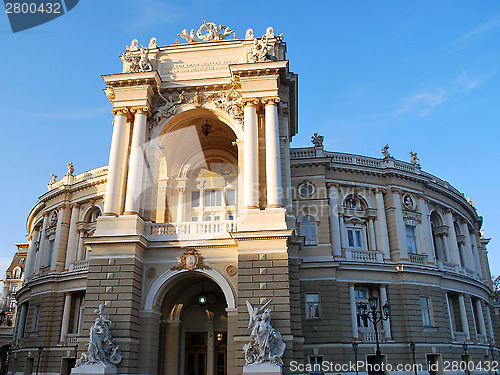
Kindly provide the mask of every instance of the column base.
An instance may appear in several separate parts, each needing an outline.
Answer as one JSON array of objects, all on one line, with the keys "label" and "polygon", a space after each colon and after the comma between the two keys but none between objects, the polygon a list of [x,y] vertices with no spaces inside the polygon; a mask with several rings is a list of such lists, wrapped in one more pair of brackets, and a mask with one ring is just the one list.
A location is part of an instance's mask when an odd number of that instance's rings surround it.
[{"label": "column base", "polygon": [[283,208],[283,206],[279,204],[270,204],[272,205],[268,205],[266,208],[266,209],[269,208]]},{"label": "column base", "polygon": [[283,374],[281,366],[274,364],[265,362],[265,363],[246,365],[243,368],[243,374],[246,375],[258,374],[259,375],[281,375]]},{"label": "column base", "polygon": [[117,366],[110,364],[103,365],[99,364],[87,364],[75,367],[71,370],[71,375],[97,374],[108,375],[117,375]]},{"label": "column base", "polygon": [[101,215],[104,216],[118,217],[119,215],[115,213],[110,213],[106,212]]},{"label": "column base", "polygon": [[259,209],[259,207],[257,206],[245,206],[244,209]]},{"label": "column base", "polygon": [[132,211],[127,211],[122,214],[124,215],[135,215],[140,216],[138,212]]}]

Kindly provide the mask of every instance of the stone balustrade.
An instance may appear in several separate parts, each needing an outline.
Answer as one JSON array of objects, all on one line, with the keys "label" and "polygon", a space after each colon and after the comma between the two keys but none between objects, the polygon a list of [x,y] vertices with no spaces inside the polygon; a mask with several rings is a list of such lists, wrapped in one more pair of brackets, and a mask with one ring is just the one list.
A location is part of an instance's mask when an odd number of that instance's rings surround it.
[{"label": "stone balustrade", "polygon": [[[376,343],[376,338],[375,331],[373,330],[360,330],[360,338],[362,342]],[[384,341],[385,337],[384,338],[383,332],[378,332],[378,338],[379,342],[380,342]]]},{"label": "stone balustrade", "polygon": [[89,260],[87,259],[83,260],[78,260],[72,263],[70,267],[70,271],[81,271],[88,270],[89,264]]},{"label": "stone balustrade", "polygon": [[346,260],[352,261],[356,261],[376,263],[383,263],[383,255],[381,252],[375,251],[352,250],[346,250],[345,254],[346,258]]},{"label": "stone balustrade", "polygon": [[427,254],[423,254],[409,253],[409,259],[410,263],[421,265],[426,265],[427,263]]},{"label": "stone balustrade", "polygon": [[151,241],[187,240],[218,238],[230,238],[230,233],[236,231],[237,225],[235,221],[231,220],[226,220],[224,221],[212,221],[190,222],[158,223],[147,223],[145,230],[145,236]]}]

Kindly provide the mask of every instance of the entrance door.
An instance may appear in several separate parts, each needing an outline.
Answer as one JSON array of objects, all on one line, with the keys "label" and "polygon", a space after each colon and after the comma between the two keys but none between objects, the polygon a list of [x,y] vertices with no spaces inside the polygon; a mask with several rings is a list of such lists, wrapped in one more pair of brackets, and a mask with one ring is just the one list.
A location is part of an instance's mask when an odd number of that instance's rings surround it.
[{"label": "entrance door", "polygon": [[207,375],[207,333],[186,333],[186,352],[185,356],[186,360],[185,373],[187,375]]}]

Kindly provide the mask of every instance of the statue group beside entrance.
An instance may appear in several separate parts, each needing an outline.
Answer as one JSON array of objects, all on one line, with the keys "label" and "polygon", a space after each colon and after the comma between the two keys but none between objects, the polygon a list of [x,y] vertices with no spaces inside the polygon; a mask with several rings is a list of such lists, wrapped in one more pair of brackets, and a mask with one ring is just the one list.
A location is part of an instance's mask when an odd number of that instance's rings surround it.
[{"label": "statue group beside entrance", "polygon": [[281,366],[283,365],[282,356],[285,350],[285,344],[282,339],[281,334],[274,329],[271,324],[271,311],[268,307],[272,300],[268,300],[261,308],[253,307],[248,300],[246,303],[250,319],[248,326],[251,330],[250,337],[251,341],[243,346],[246,364],[243,373],[248,374],[255,372],[263,372],[256,369],[255,366],[274,368],[270,374],[281,374]]}]

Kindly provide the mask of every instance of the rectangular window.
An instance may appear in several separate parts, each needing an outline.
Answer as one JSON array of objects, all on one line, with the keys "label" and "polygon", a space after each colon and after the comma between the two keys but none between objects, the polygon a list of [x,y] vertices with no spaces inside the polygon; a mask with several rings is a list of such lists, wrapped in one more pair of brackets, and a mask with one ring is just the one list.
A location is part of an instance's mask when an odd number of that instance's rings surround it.
[{"label": "rectangular window", "polygon": [[9,312],[14,312],[16,307],[16,301],[11,301],[9,307]]},{"label": "rectangular window", "polygon": [[212,221],[212,220],[211,216],[208,216],[208,215],[204,217],[204,221]]},{"label": "rectangular window", "polygon": [[192,191],[191,194],[191,207],[199,207],[200,196],[200,192],[198,191]]},{"label": "rectangular window", "polygon": [[347,229],[348,241],[348,247],[356,249],[361,249],[363,248],[362,235],[362,230],[360,229],[349,228]]},{"label": "rectangular window", "polygon": [[306,318],[309,319],[320,319],[320,315],[319,306],[320,305],[319,294],[315,293],[316,294],[306,294]]},{"label": "rectangular window", "polygon": [[204,203],[205,207],[210,207],[221,206],[221,190],[205,190],[204,193]]},{"label": "rectangular window", "polygon": [[198,221],[198,217],[197,216],[193,216],[192,218],[191,216],[191,221],[193,222],[197,222]]},{"label": "rectangular window", "polygon": [[234,220],[234,215],[233,214],[229,214],[228,216],[228,220]]},{"label": "rectangular window", "polygon": [[410,253],[417,254],[416,238],[415,233],[415,228],[416,227],[407,225],[406,228],[407,243],[408,247],[408,252]]},{"label": "rectangular window", "polygon": [[34,313],[33,328],[33,332],[38,332],[39,323],[40,311],[40,306],[35,306]]},{"label": "rectangular window", "polygon": [[309,374],[312,375],[323,375],[324,373],[322,370],[323,356],[309,356],[309,360],[310,370]]},{"label": "rectangular window", "polygon": [[432,326],[432,317],[431,304],[430,297],[420,297],[420,303],[423,322],[423,326]]},{"label": "rectangular window", "polygon": [[226,205],[230,206],[234,206],[235,204],[235,190],[233,189],[228,189],[226,192]]},{"label": "rectangular window", "polygon": [[46,260],[46,266],[50,266],[51,265],[51,261],[54,244],[54,240],[53,239],[48,241],[47,255]]}]

